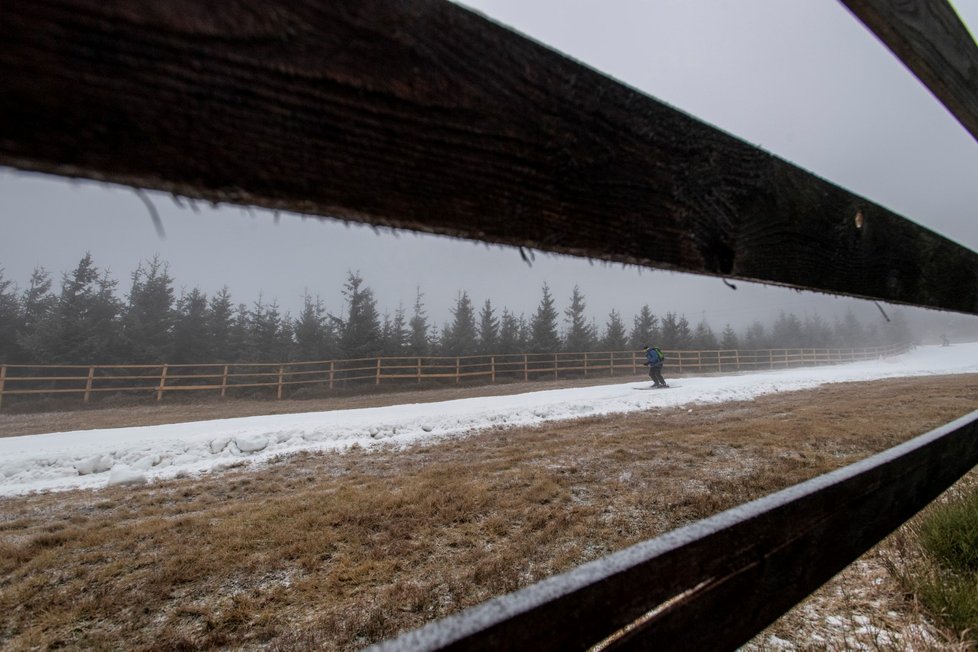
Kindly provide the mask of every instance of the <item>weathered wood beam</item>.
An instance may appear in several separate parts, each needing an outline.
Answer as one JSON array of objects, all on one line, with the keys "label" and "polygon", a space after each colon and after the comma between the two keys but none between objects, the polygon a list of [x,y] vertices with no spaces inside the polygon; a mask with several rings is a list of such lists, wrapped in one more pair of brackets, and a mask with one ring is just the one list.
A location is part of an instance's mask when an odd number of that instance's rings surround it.
[{"label": "weathered wood beam", "polygon": [[978,47],[968,30],[949,3],[943,0],[839,0],[880,39],[952,114],[973,137],[978,141]]},{"label": "weathered wood beam", "polygon": [[506,596],[495,599],[370,648],[372,652],[447,650],[584,650],[603,641],[608,649],[725,650],[737,648],[915,514],[978,462],[978,411],[870,458],[637,545]]},{"label": "weathered wood beam", "polygon": [[978,314],[978,255],[899,216],[453,4],[439,0],[235,0],[217,4],[188,0],[3,0],[0,24],[0,164],[57,174],[107,180],[215,201],[244,203],[619,262],[770,283]]}]

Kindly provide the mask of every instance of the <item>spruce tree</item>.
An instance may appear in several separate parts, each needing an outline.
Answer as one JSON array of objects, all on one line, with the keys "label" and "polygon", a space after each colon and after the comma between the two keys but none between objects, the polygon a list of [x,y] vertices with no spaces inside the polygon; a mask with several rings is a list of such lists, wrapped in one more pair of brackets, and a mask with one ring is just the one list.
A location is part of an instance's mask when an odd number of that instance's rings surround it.
[{"label": "spruce tree", "polygon": [[292,354],[292,358],[299,361],[318,361],[332,358],[331,334],[327,318],[327,314],[322,302],[318,296],[314,299],[306,293],[303,297],[303,308],[293,327],[295,343]]},{"label": "spruce tree", "polygon": [[772,346],[778,348],[802,348],[805,344],[802,329],[802,322],[792,313],[785,314],[782,310],[772,328],[771,337]]},{"label": "spruce tree", "polygon": [[864,346],[867,339],[865,330],[863,326],[856,317],[851,309],[847,309],[842,321],[836,321],[834,330],[835,334],[836,346],[843,348],[854,348]]},{"label": "spruce tree", "polygon": [[672,312],[667,312],[661,322],[661,341],[660,348],[677,349],[689,349],[692,343],[692,334],[688,322],[684,316],[680,316]]},{"label": "spruce tree", "polygon": [[333,318],[338,327],[339,335],[339,347],[341,356],[345,358],[368,358],[380,355],[382,350],[381,326],[372,290],[365,286],[359,273],[349,272],[343,292],[346,302],[346,318]]},{"label": "spruce tree", "polygon": [[119,318],[121,306],[114,293],[116,282],[96,267],[90,254],[86,253],[72,272],[63,274],[60,292],[56,302],[46,318],[39,322],[31,341],[34,348],[31,354],[34,359],[44,363],[87,364],[110,364],[116,362],[128,362],[120,352]]},{"label": "spruce tree", "polygon": [[831,346],[832,340],[832,331],[830,327],[821,316],[816,314],[807,316],[802,326],[804,346],[815,348],[827,348]]},{"label": "spruce tree", "polygon": [[504,308],[501,315],[500,322],[497,352],[501,354],[514,354],[523,352],[520,336],[520,322],[515,315]]},{"label": "spruce tree", "polygon": [[610,311],[604,337],[602,343],[602,348],[606,351],[623,351],[627,349],[629,344],[624,324],[622,318],[615,309]]},{"label": "spruce tree", "polygon": [[32,274],[29,287],[25,290],[20,300],[21,314],[21,321],[17,335],[17,339],[22,362],[44,362],[43,358],[38,358],[35,354],[39,345],[38,340],[43,324],[52,316],[57,304],[57,297],[51,292],[52,282],[49,274],[42,267],[36,267]]},{"label": "spruce tree", "polygon": [[480,312],[479,319],[478,332],[479,352],[486,355],[490,355],[498,352],[499,336],[499,321],[496,317],[490,300],[487,298]]},{"label": "spruce tree", "polygon": [[95,284],[95,296],[89,310],[89,322],[86,329],[88,334],[83,350],[85,359],[110,364],[128,362],[124,357],[119,344],[123,340],[121,320],[122,304],[116,296],[117,282],[109,276],[109,270],[102,270]]},{"label": "spruce tree", "polygon": [[76,362],[105,363],[103,360],[84,360],[84,342],[90,322],[89,314],[97,293],[96,284],[99,274],[90,254],[86,253],[72,272],[63,274],[61,287],[56,308],[50,319],[39,326],[39,358],[50,363],[67,363]]},{"label": "spruce tree", "polygon": [[382,332],[383,340],[383,351],[385,356],[392,356],[396,357],[403,356],[408,349],[409,341],[409,334],[406,321],[405,309],[400,304],[392,317],[385,316]]},{"label": "spruce tree", "polygon": [[532,318],[529,327],[529,338],[528,347],[530,352],[537,353],[553,353],[560,350],[560,341],[557,330],[557,323],[558,315],[548,286],[545,282],[542,289],[542,297],[536,312]]},{"label": "spruce tree", "polygon": [[286,312],[280,319],[280,326],[276,340],[274,350],[276,362],[285,362],[290,360],[295,343],[294,338],[294,321],[290,313]]},{"label": "spruce tree", "polygon": [[10,363],[20,357],[21,350],[18,341],[18,333],[23,331],[21,309],[16,295],[15,288],[12,281],[3,277],[4,270],[0,267],[0,363]]},{"label": "spruce tree", "polygon": [[212,362],[212,347],[207,336],[208,304],[206,295],[195,287],[189,293],[185,293],[177,300],[173,331],[173,351],[171,360],[176,363],[203,363]]},{"label": "spruce tree", "polygon": [[429,355],[431,346],[431,336],[429,332],[429,326],[426,313],[423,304],[423,295],[419,287],[417,288],[416,299],[413,310],[413,314],[409,322],[409,330],[407,348],[409,354],[415,356],[425,356]]},{"label": "spruce tree", "polygon": [[454,320],[442,330],[442,344],[441,348],[443,355],[452,356],[466,356],[476,354],[478,346],[474,310],[466,291],[460,291],[455,306],[450,310]]},{"label": "spruce tree", "polygon": [[228,334],[228,349],[232,356],[230,361],[247,363],[259,361],[252,357],[253,354],[249,347],[249,336],[250,312],[245,303],[239,303],[235,310]]},{"label": "spruce tree", "polygon": [[588,322],[585,312],[586,306],[584,297],[576,284],[573,289],[570,305],[565,311],[567,326],[564,342],[564,350],[571,352],[587,352],[593,350],[595,343],[596,335]]},{"label": "spruce tree", "polygon": [[132,275],[132,282],[128,304],[123,321],[123,333],[127,341],[131,361],[135,363],[153,363],[167,361],[172,348],[172,332],[174,320],[173,310],[175,301],[172,277],[168,274],[168,266],[157,255],[144,267],[141,263]]},{"label": "spruce tree", "polygon": [[703,318],[697,325],[692,335],[691,345],[693,349],[702,350],[718,350],[719,344],[715,334],[707,322]]},{"label": "spruce tree", "polygon": [[764,349],[769,348],[769,340],[765,329],[762,323],[758,321],[754,321],[747,329],[744,336],[744,348],[749,350],[758,349]]},{"label": "spruce tree", "polygon": [[523,314],[521,313],[517,320],[517,334],[518,350],[522,352],[529,351],[530,347],[531,329],[529,324]]},{"label": "spruce tree", "polygon": [[657,319],[647,304],[642,306],[639,312],[633,319],[633,326],[629,338],[629,344],[632,350],[640,350],[647,346],[661,346],[660,341],[661,336]]},{"label": "spruce tree", "polygon": [[230,292],[225,285],[219,292],[210,299],[205,328],[205,338],[210,346],[209,358],[215,362],[232,362],[241,359],[242,351],[239,347],[242,342],[235,343],[232,333],[234,326],[235,311]]},{"label": "spruce tree", "polygon": [[248,316],[248,325],[246,345],[249,360],[263,362],[282,362],[287,360],[292,331],[291,326],[284,328],[287,321],[281,315],[276,300],[265,305],[261,293],[258,298]]},{"label": "spruce tree", "polygon": [[740,344],[739,339],[736,333],[729,323],[727,323],[721,335],[720,348],[726,350],[736,350],[740,348]]}]

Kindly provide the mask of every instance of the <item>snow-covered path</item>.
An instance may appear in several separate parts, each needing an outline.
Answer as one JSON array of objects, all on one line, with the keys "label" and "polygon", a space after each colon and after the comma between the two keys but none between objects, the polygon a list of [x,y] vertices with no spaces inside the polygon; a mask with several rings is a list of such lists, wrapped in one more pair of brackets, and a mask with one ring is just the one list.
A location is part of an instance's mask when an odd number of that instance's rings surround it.
[{"label": "snow-covered path", "polygon": [[649,386],[648,381],[409,405],[228,419],[154,426],[78,431],[0,438],[0,495],[142,482],[189,473],[221,470],[244,460],[259,461],[299,451],[336,450],[355,445],[406,444],[429,438],[452,436],[487,427],[535,425],[542,422],[701,403],[715,403],[748,399],[764,394],[805,389],[832,382],[861,381],[921,375],[978,373],[978,343],[939,347],[922,347],[903,355],[887,359],[827,367],[794,369],[727,376],[679,378],[669,390],[634,391]]}]

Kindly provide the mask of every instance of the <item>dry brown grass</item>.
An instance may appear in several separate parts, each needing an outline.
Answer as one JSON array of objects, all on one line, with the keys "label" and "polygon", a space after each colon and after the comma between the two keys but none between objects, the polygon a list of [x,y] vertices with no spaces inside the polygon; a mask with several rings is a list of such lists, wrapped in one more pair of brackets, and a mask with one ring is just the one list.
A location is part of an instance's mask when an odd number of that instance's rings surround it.
[{"label": "dry brown grass", "polygon": [[[354,649],[604,555],[683,524],[867,456],[976,408],[978,376],[963,376],[824,386],[817,390],[768,396],[749,402],[656,411],[515,430],[498,430],[406,449],[301,456],[277,461],[264,468],[166,482],[135,489],[38,495],[0,501],[0,645],[18,650],[39,647],[156,649],[201,648]],[[898,590],[883,612],[912,617]],[[768,631],[754,646],[764,650],[771,633],[787,636],[781,629]],[[800,641],[811,640],[799,624]]]}]

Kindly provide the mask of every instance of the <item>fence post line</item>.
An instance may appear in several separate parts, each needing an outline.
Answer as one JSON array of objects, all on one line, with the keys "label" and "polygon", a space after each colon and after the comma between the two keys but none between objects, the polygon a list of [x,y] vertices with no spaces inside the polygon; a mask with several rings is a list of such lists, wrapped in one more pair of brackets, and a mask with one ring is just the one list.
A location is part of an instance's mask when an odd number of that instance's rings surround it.
[{"label": "fence post line", "polygon": [[2,407],[3,397],[3,393],[7,370],[7,366],[5,364],[0,366],[0,407]]},{"label": "fence post line", "polygon": [[223,369],[221,391],[221,396],[222,398],[226,397],[227,384],[229,367],[228,365],[224,365]]},{"label": "fence post line", "polygon": [[376,364],[375,385],[379,385],[381,378],[381,358],[378,356]]},{"label": "fence post line", "polygon": [[277,387],[277,399],[282,400],[283,382],[284,365],[280,365],[278,370]]},{"label": "fence post line", "polygon": [[157,401],[161,401],[163,396],[167,374],[168,368],[168,364],[163,364],[160,379],[160,383],[157,390]]},{"label": "fence post line", "polygon": [[93,365],[89,367],[87,378],[86,381],[86,386],[83,400],[86,404],[89,402],[92,389],[94,375],[94,371],[95,367]]},{"label": "fence post line", "polygon": [[496,375],[495,366],[495,356],[490,356],[491,378],[491,383],[495,384],[495,373]]}]

